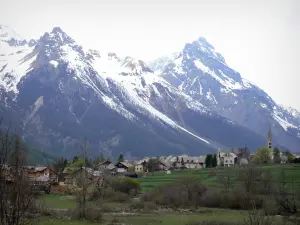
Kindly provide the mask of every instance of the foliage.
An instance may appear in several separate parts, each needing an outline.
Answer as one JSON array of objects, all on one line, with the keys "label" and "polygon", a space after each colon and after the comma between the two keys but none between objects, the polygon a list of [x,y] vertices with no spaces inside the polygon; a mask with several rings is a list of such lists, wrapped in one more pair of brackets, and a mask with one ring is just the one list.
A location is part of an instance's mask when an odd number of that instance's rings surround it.
[{"label": "foliage", "polygon": [[123,177],[125,178],[116,178],[111,182],[111,186],[115,192],[121,192],[130,195],[137,195],[140,190],[140,185],[137,181],[133,179],[128,177]]},{"label": "foliage", "polygon": [[205,163],[207,168],[209,168],[213,167],[213,156],[210,154],[209,153],[206,157]]},{"label": "foliage", "polygon": [[78,209],[73,210],[72,218],[75,219],[82,219],[82,215],[84,214],[84,219],[88,221],[98,223],[102,221],[102,214],[101,209],[94,207],[90,205],[89,205],[84,209],[84,213]]},{"label": "foliage", "polygon": [[120,162],[124,162],[124,158],[123,154],[120,154],[117,159],[118,164]]},{"label": "foliage", "polygon": [[300,163],[300,158],[294,158],[293,163]]},{"label": "foliage", "polygon": [[146,193],[142,196],[142,200],[148,202],[152,202],[159,205],[174,207],[178,207],[193,206],[197,208],[200,204],[202,195],[206,192],[207,189],[205,185],[203,185],[197,180],[189,178],[182,178],[176,182],[158,188],[150,192]]},{"label": "foliage", "polygon": [[272,150],[271,149],[267,147],[263,147],[263,148],[258,149],[255,154],[254,158],[254,162],[257,164],[267,164],[271,163],[272,160],[271,159]]},{"label": "foliage", "polygon": [[[78,214],[78,218],[83,219],[90,219],[94,220],[98,219],[102,216],[101,215],[95,216],[97,215],[90,215],[90,214],[89,210],[87,210],[88,204],[87,206],[88,196],[88,188],[90,184],[90,182],[88,174],[87,174],[85,169],[83,170],[85,171],[80,171],[78,177],[76,177],[77,179],[77,185],[80,189],[79,190],[76,194],[77,206]],[[87,159],[88,159],[87,155],[89,150],[89,144],[86,139],[84,139],[80,146],[81,154],[81,158],[82,158],[86,160],[82,160],[80,164],[82,166],[80,167],[86,168],[87,164]],[[79,162],[80,162],[80,160],[78,159],[73,165]],[[93,217],[96,216],[95,218]]]},{"label": "foliage", "polygon": [[74,156],[72,162],[73,163],[74,163],[80,159],[79,156]]},{"label": "foliage", "polygon": [[217,167],[217,156],[215,153],[213,156],[212,163],[212,167]]},{"label": "foliage", "polygon": [[159,170],[159,163],[157,159],[155,159],[151,158],[151,160],[150,158],[147,164],[147,168],[149,172],[154,172]]},{"label": "foliage", "polygon": [[280,151],[279,148],[275,147],[273,151],[273,162],[276,163],[281,163]]},{"label": "foliage", "polygon": [[24,166],[26,165],[27,153],[26,147],[19,136],[10,134],[9,128],[5,133],[0,130],[0,201],[0,224],[19,225],[27,224],[31,223],[33,217],[36,210],[35,197],[33,193],[33,187],[29,180],[28,174],[24,172]]},{"label": "foliage", "polygon": [[105,160],[105,158],[103,152],[101,152],[99,156],[96,157],[93,161],[93,165],[96,166],[100,163],[104,162]]},{"label": "foliage", "polygon": [[86,161],[84,160],[79,159],[77,160],[68,166],[68,167],[72,168],[83,167],[85,164],[86,166]]},{"label": "foliage", "polygon": [[184,166],[185,164],[183,158],[181,158],[181,166]]},{"label": "foliage", "polygon": [[282,153],[286,156],[287,156],[288,160],[288,162],[293,162],[295,158],[293,154],[292,154],[287,150]]},{"label": "foliage", "polygon": [[61,158],[57,160],[53,163],[52,164],[51,166],[54,171],[58,174],[59,180],[62,178],[62,174],[68,163],[67,159],[66,159],[62,157]]}]

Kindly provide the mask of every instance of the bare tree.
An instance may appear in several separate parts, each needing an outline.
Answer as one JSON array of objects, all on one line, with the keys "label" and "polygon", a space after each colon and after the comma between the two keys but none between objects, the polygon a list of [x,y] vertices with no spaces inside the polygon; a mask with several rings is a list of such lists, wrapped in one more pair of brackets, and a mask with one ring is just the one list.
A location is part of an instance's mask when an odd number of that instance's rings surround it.
[{"label": "bare tree", "polygon": [[266,216],[265,209],[261,210],[257,209],[255,203],[252,204],[253,208],[250,212],[249,210],[248,216],[244,219],[244,225],[272,225],[273,223],[273,222],[270,216]]},{"label": "bare tree", "polygon": [[81,154],[81,158],[84,159],[84,162],[78,170],[74,171],[74,176],[76,176],[77,185],[80,189],[77,193],[76,198],[77,196],[77,204],[79,216],[80,219],[86,219],[87,214],[86,209],[87,209],[88,193],[88,188],[91,184],[91,176],[92,171],[88,171],[91,169],[87,167],[87,158],[89,149],[89,145],[86,139],[85,138],[80,147]]},{"label": "bare tree", "polygon": [[223,187],[226,192],[229,192],[230,188],[232,188],[234,181],[235,176],[234,175],[233,170],[229,168],[224,168],[224,169],[219,171],[217,175],[217,183]]},{"label": "bare tree", "polygon": [[240,170],[239,171],[238,179],[239,179],[241,186],[245,191],[247,193],[256,193],[259,187],[263,171],[259,168],[253,165],[248,165],[248,166]]},{"label": "bare tree", "polygon": [[4,225],[19,225],[28,224],[33,221],[32,216],[35,211],[35,197],[33,193],[32,186],[24,168],[26,164],[26,149],[19,136],[12,134],[8,128],[5,132],[0,132],[0,202],[0,222]]},{"label": "bare tree", "polygon": [[[285,214],[290,215],[294,215],[298,213],[297,197],[294,184],[294,181],[288,181],[287,176],[284,170],[282,169],[280,173],[280,182],[276,189],[275,189],[274,193],[276,201],[278,204],[282,209]],[[288,184],[291,183],[293,187],[289,189]]]}]

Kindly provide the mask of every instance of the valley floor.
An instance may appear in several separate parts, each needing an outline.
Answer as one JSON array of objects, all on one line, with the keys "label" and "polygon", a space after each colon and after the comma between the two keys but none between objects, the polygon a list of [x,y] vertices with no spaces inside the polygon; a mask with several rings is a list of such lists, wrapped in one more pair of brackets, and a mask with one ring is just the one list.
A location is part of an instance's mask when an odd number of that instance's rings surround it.
[{"label": "valley floor", "polygon": [[[138,211],[134,210],[130,210],[130,206],[135,199],[125,202],[118,202],[102,201],[101,206],[104,210],[102,214],[102,222],[97,224],[111,225],[113,224],[136,225],[189,225],[191,224],[196,225],[201,222],[222,222],[215,224],[219,225],[228,224],[244,224],[244,220],[249,216],[249,211],[243,210],[237,210],[201,207],[197,209],[151,209]],[[163,172],[158,172],[143,178],[137,179],[141,186],[143,192],[149,191],[159,186],[174,182],[183,177],[192,177],[198,179],[209,187],[217,187],[217,177],[226,171],[222,169],[203,169],[199,170],[173,171],[170,175]],[[60,194],[44,194],[39,197],[39,202],[44,208],[64,211],[76,208],[76,199],[74,195]],[[300,187],[300,166],[291,164],[287,165],[277,165],[263,166],[262,168],[272,172],[272,179],[277,182],[278,174],[284,170],[289,180],[293,180],[293,183]],[[65,219],[61,219],[54,217],[45,215],[38,219],[40,225],[58,225],[62,224],[67,225],[89,225],[93,222]],[[99,207],[99,202],[90,201],[89,204],[93,207]],[[271,218],[280,224],[281,218],[276,216]],[[233,176],[233,184],[239,182]]]}]

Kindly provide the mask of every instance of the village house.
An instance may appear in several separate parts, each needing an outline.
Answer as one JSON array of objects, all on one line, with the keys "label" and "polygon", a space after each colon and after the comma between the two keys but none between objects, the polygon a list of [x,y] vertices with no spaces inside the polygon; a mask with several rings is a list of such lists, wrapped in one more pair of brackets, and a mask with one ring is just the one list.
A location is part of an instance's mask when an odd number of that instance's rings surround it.
[{"label": "village house", "polygon": [[170,168],[177,169],[196,169],[205,168],[205,162],[206,156],[193,157],[186,155],[183,155],[179,156],[168,156],[165,161],[170,165]]},{"label": "village house", "polygon": [[135,164],[135,170],[136,172],[140,171],[138,172],[145,170],[143,171],[147,171],[148,163],[150,159],[155,160],[157,162],[156,169],[161,171],[162,170],[168,170],[170,166],[169,165],[164,159],[164,157],[147,157],[139,161]]},{"label": "village house", "polygon": [[114,163],[110,162],[112,161],[107,160],[105,161],[104,161],[98,164],[98,166],[99,170],[103,169],[107,169],[108,166]]},{"label": "village house", "polygon": [[138,162],[135,164],[135,172],[138,173],[144,172],[147,171],[147,162],[144,160],[142,160]]},{"label": "village house", "polygon": [[27,166],[23,168],[26,170],[26,171],[30,179],[36,181],[47,181],[58,182],[58,176],[56,172],[52,169],[50,167],[40,166]]},{"label": "village house", "polygon": [[63,183],[70,185],[77,185],[80,179],[80,178],[85,177],[86,180],[92,182],[92,181],[97,179],[101,176],[103,172],[101,171],[91,169],[93,168],[83,167],[77,167],[75,168],[68,168],[64,170],[65,178],[65,182]]},{"label": "village house", "polygon": [[128,172],[129,169],[132,168],[134,169],[134,167],[131,163],[127,162],[120,162],[116,164],[115,165],[116,169],[116,173],[119,174],[126,174],[124,173]]},{"label": "village house", "polygon": [[100,171],[104,171],[102,172],[110,174],[112,175],[115,175],[117,171],[116,171],[117,169],[115,165],[110,161],[106,160],[108,161],[101,162],[98,166],[98,170]]},{"label": "village house", "polygon": [[236,164],[237,162],[237,157],[235,153],[231,152],[222,152],[221,153],[220,148],[217,153],[217,166],[219,166],[230,167]]}]

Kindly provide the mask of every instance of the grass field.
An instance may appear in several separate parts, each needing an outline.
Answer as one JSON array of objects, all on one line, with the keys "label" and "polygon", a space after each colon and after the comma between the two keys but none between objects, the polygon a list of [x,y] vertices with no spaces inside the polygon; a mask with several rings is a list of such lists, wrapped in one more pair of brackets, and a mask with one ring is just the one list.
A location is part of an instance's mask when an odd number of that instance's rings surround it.
[{"label": "grass field", "polygon": [[[247,215],[247,212],[243,211],[230,210],[214,209],[207,209],[203,208],[202,211],[195,213],[171,213],[149,214],[142,214],[130,216],[126,216],[118,215],[120,216],[104,215],[102,224],[109,224],[113,219],[117,220],[119,224],[142,225],[184,225],[189,222],[206,221],[227,221],[242,222]],[[58,219],[50,217],[43,217],[39,220],[41,225],[62,225],[60,224],[69,225],[88,225],[93,223],[86,221],[70,220],[66,220]]]},{"label": "grass field", "polygon": [[[216,183],[217,179],[217,175],[225,171],[222,169],[199,169],[195,170],[175,171],[170,174],[165,174],[165,172],[157,172],[152,176],[151,174],[146,177],[138,178],[140,184],[143,192],[149,191],[158,186],[174,182],[182,177],[192,177],[199,180],[204,184],[215,186],[217,185]],[[272,182],[280,182],[280,179],[279,179],[281,171],[284,170],[286,175],[287,180],[294,183],[294,185],[300,188],[300,165],[294,164],[281,164],[277,165],[272,165],[262,166],[263,169],[268,170],[272,173]],[[239,169],[232,169],[237,171]]]},{"label": "grass field", "polygon": [[76,207],[76,200],[74,196],[63,195],[57,194],[45,194],[40,196],[39,201],[40,203],[49,208],[67,209],[71,209]]}]

